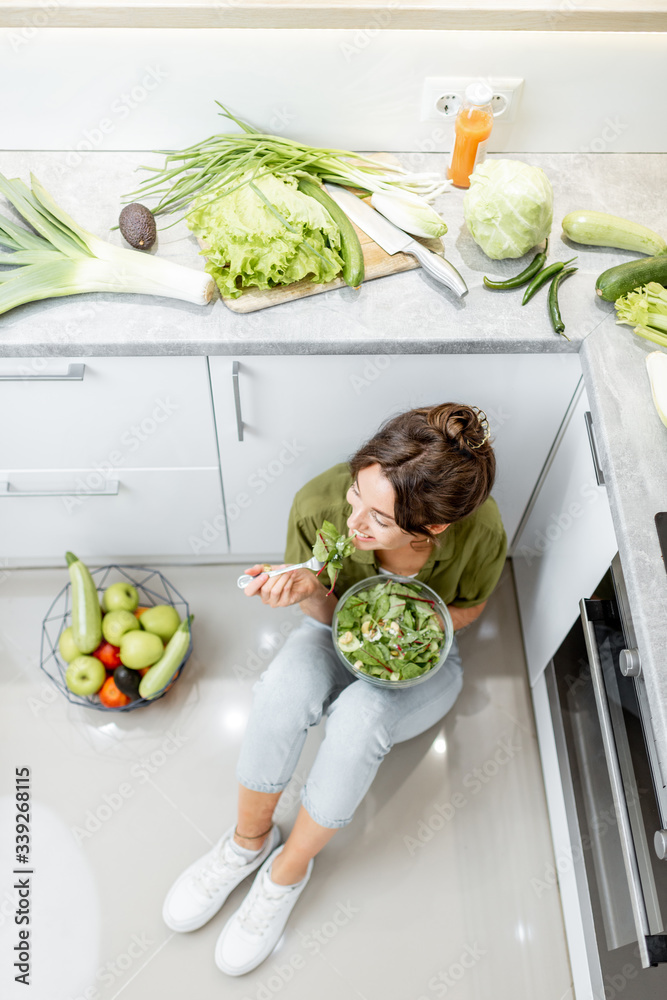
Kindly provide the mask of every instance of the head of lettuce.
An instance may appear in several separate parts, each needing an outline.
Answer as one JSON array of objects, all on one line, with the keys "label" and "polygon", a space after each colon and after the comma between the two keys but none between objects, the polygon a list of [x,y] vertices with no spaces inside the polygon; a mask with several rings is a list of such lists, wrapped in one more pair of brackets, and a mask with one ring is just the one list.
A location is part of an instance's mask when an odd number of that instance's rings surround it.
[{"label": "head of lettuce", "polygon": [[294,282],[307,277],[314,282],[328,282],[341,272],[343,261],[340,254],[340,233],[336,224],[324,207],[312,198],[298,191],[296,178],[267,174],[253,181],[250,175],[241,178],[214,197],[210,192],[195,199],[188,217],[189,228],[205,243],[206,270],[215,280],[223,296],[236,298],[249,286],[265,289]]},{"label": "head of lettuce", "polygon": [[542,169],[516,160],[488,160],[476,167],[470,178],[470,188],[463,201],[465,220],[473,238],[487,256],[493,259],[519,258],[548,236],[553,222],[553,192],[550,182]]}]

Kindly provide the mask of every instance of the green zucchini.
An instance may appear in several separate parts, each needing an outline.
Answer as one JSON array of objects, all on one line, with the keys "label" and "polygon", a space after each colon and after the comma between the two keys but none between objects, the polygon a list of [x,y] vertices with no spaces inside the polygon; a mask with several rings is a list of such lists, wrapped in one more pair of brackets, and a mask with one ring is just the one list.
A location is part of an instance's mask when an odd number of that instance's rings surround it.
[{"label": "green zucchini", "polygon": [[574,242],[596,246],[610,247],[635,251],[650,255],[657,255],[667,251],[667,242],[655,232],[648,228],[620,217],[596,211],[579,210],[567,214],[562,222],[563,231],[568,238]]},{"label": "green zucchini", "polygon": [[70,577],[72,601],[72,637],[76,646],[82,654],[89,654],[99,646],[102,639],[102,613],[97,589],[88,569],[73,553],[67,551],[66,556]]},{"label": "green zucchini", "polygon": [[620,297],[652,281],[667,285],[667,254],[662,254],[653,257],[627,262],[608,269],[599,276],[596,282],[596,292],[603,300],[614,302]]},{"label": "green zucchini", "polygon": [[190,643],[190,623],[194,616],[191,615],[183,621],[169,641],[162,656],[146,673],[142,678],[139,687],[139,694],[141,698],[151,700],[159,695],[172,679],[183,661]]},{"label": "green zucchini", "polygon": [[300,178],[297,188],[304,194],[317,200],[327,211],[338,227],[341,237],[341,255],[344,261],[342,275],[346,283],[352,287],[357,287],[364,281],[365,271],[363,253],[357,233],[349,218],[336,202],[329,195],[320,184],[305,178]]}]

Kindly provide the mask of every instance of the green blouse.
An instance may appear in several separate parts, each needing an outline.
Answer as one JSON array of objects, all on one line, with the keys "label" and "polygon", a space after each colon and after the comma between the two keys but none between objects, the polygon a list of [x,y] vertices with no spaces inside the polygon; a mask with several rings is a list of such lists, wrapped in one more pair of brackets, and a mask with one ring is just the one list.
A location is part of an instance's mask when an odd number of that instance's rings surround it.
[{"label": "green blouse", "polygon": [[[490,496],[473,514],[459,522],[453,523],[439,536],[440,541],[432,547],[427,561],[415,577],[433,588],[447,604],[462,608],[472,607],[486,601],[496,586],[506,558],[507,538],[496,502]],[[311,557],[316,535],[324,520],[331,521],[342,534],[349,534],[346,522],[352,510],[345,497],[352,481],[348,465],[341,463],[310,480],[295,496],[289,517],[285,558],[288,563],[304,562]],[[356,550],[344,561],[334,592],[339,597],[353,584],[365,578],[380,574],[375,550]],[[327,577],[322,581],[329,586]]]}]

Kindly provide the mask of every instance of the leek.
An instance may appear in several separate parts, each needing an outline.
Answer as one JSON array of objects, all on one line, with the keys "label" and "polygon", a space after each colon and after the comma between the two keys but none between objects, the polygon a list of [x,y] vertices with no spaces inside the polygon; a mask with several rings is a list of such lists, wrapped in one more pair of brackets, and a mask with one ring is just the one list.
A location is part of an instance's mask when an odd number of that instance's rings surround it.
[{"label": "leek", "polygon": [[437,173],[413,173],[398,165],[386,163],[346,150],[314,147],[279,136],[261,133],[249,124],[237,118],[216,100],[223,117],[236,124],[242,131],[216,135],[180,151],[158,150],[154,152],[166,156],[164,168],[141,167],[152,172],[153,176],[145,179],[125,200],[158,198],[157,204],[152,210],[154,214],[185,208],[196,196],[200,196],[198,207],[202,207],[201,196],[209,195],[212,201],[218,199],[223,186],[226,194],[247,183],[269,174],[310,178],[357,188],[368,193],[397,191],[419,195],[431,202],[448,187],[450,182]]},{"label": "leek", "polygon": [[667,347],[667,290],[659,282],[649,282],[648,284],[628,293],[616,300],[615,305],[617,316],[617,324],[634,326],[633,332],[645,339],[662,346]]},{"label": "leek", "polygon": [[94,292],[149,294],[175,298],[202,305],[210,301],[215,285],[209,274],[170,261],[115,246],[80,227],[55,201],[31,173],[31,190],[20,179],[9,180],[0,173],[0,190],[34,232],[0,216],[0,247],[10,252],[0,258],[0,263],[12,269],[0,271],[0,315],[24,303],[47,298]]}]

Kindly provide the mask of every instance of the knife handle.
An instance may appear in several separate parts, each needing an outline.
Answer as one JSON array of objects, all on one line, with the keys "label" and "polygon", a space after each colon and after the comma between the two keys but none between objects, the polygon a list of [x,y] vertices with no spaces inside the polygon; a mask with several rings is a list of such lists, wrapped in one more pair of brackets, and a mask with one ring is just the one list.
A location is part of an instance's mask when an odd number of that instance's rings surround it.
[{"label": "knife handle", "polygon": [[415,240],[403,251],[415,256],[419,261],[423,269],[435,279],[453,290],[460,298],[467,293],[468,289],[464,279],[453,265],[443,258]]}]

